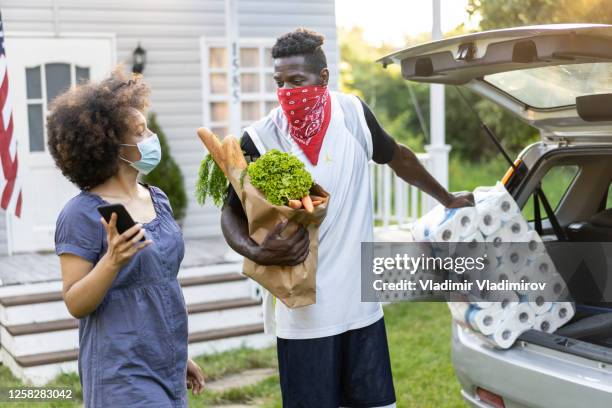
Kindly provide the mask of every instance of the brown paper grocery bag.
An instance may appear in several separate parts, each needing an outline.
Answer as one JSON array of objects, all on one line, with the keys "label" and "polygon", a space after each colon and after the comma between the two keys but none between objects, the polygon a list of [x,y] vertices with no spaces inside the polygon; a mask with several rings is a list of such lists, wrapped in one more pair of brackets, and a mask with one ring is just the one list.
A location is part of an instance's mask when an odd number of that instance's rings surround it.
[{"label": "brown paper grocery bag", "polygon": [[229,180],[241,201],[248,220],[249,234],[252,239],[260,245],[268,234],[278,223],[290,220],[282,235],[288,237],[295,232],[300,224],[306,227],[310,237],[309,253],[305,261],[301,264],[294,266],[263,266],[245,258],[243,270],[244,274],[257,282],[285,304],[288,308],[295,308],[310,305],[316,303],[316,275],[318,256],[318,230],[326,214],[330,195],[316,183],[311,189],[311,194],[326,198],[321,204],[315,207],[313,213],[309,213],[302,209],[296,210],[286,206],[278,206],[270,203],[262,193],[250,183],[250,179],[246,172],[239,169],[229,168],[227,174]]}]

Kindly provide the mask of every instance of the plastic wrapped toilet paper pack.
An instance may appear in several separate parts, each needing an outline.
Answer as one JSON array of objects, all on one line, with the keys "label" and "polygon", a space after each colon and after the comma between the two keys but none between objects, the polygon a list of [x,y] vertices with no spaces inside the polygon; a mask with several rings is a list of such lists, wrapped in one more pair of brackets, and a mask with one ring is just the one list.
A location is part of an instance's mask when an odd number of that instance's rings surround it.
[{"label": "plastic wrapped toilet paper pack", "polygon": [[440,242],[460,242],[467,237],[471,236],[477,231],[478,221],[478,215],[475,208],[470,207],[455,209],[449,209],[442,206],[437,206],[425,216],[416,221],[413,225],[412,229],[412,233],[415,239],[419,241]]},{"label": "plastic wrapped toilet paper pack", "polygon": [[[412,233],[416,240],[432,242],[457,242],[478,243],[481,252],[483,245],[488,256],[487,262],[490,267],[486,271],[486,276],[479,276],[479,271],[470,271],[463,274],[464,279],[485,278],[491,282],[546,282],[546,290],[539,292],[524,290],[491,292],[485,300],[482,294],[465,296],[465,301],[448,302],[453,320],[463,327],[477,333],[491,345],[504,349],[511,347],[519,336],[530,328],[551,333],[571,320],[575,312],[573,303],[555,301],[568,291],[565,283],[557,271],[536,231],[530,230],[516,203],[500,182],[493,186],[474,189],[475,206],[461,209],[447,209],[439,205],[413,224]],[[453,256],[470,256],[470,246],[463,245],[452,252]]]}]

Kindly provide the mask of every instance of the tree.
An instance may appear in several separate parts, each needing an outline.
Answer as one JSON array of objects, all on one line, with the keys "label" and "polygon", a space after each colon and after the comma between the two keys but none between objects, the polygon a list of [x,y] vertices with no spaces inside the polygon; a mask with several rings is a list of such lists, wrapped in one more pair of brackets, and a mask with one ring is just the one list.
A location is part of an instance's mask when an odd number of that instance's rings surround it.
[{"label": "tree", "polygon": [[512,27],[526,25],[557,23],[578,23],[582,22],[595,23],[610,23],[612,19],[612,3],[608,0],[506,0],[502,1],[496,0],[469,0],[468,7],[468,12],[473,15],[478,15],[482,18],[479,24],[483,30]]},{"label": "tree", "polygon": [[167,195],[174,214],[174,218],[178,221],[182,221],[185,216],[187,204],[187,197],[184,186],[184,182],[182,173],[179,167],[171,155],[165,134],[159,125],[155,113],[150,113],[148,119],[148,126],[150,130],[158,135],[160,142],[162,153],[161,161],[157,167],[147,175],[143,177],[143,181],[149,184],[159,187]]}]

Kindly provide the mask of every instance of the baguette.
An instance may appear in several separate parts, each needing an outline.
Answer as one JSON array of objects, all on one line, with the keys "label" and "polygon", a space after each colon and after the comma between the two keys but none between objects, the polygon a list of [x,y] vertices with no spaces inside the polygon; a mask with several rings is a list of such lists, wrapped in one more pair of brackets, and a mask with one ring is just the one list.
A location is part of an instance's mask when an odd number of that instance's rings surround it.
[{"label": "baguette", "polygon": [[200,139],[203,143],[217,164],[227,176],[226,163],[226,158],[223,150],[222,145],[217,136],[212,133],[208,128],[201,127],[197,129],[197,133]]},{"label": "baguette", "polygon": [[229,165],[235,168],[242,170],[246,169],[248,165],[244,157],[242,150],[238,141],[236,138],[230,135],[225,138],[223,142],[225,156],[227,161]]},{"label": "baguette", "polygon": [[247,166],[246,162],[239,144],[236,138],[228,134],[223,140],[222,145],[222,149],[224,156],[226,164],[226,169],[235,168],[235,169],[244,170]]}]

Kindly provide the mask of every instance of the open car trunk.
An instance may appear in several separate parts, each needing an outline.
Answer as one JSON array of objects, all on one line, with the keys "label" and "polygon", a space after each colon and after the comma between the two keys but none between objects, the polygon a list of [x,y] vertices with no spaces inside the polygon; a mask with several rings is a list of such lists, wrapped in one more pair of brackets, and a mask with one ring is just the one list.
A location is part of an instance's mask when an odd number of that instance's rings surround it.
[{"label": "open car trunk", "polygon": [[[546,147],[536,149],[535,158],[531,163],[524,157],[513,178],[505,185],[521,207],[538,187],[544,173],[538,176],[538,166],[546,167],[547,151],[565,153],[568,158],[577,153],[588,164],[595,155],[606,153],[612,162],[612,86],[612,26],[589,24],[559,24],[488,31],[440,40],[412,47],[389,54],[379,60],[383,65],[398,64],[405,79],[417,82],[445,84],[465,87],[503,107],[528,124],[538,129]],[[582,356],[595,361],[612,364],[612,304],[595,306],[577,299],[577,312],[573,320],[553,335],[533,330],[522,335],[519,339],[563,352]],[[567,242],[588,242],[581,234],[585,230],[571,231],[572,223],[590,220],[571,217],[561,204],[559,220]],[[601,201],[583,188],[576,188],[576,196],[584,202],[579,206],[584,217],[589,211],[588,197],[594,197],[592,205],[600,205]],[[612,167],[604,171],[593,171],[591,176],[599,179],[606,178],[607,183],[601,191],[607,192],[612,175]],[[597,241],[612,241],[612,220],[606,231],[596,228],[602,235],[597,236]],[[544,224],[545,234],[552,235],[551,246],[558,239],[549,219]],[[597,268],[597,273],[612,281],[612,268]],[[586,180],[575,180],[574,186],[590,181]],[[567,193],[562,201],[568,201]]]},{"label": "open car trunk", "polygon": [[[522,209],[533,206],[534,220],[530,221],[532,225],[540,234],[554,263],[567,284],[571,300],[575,301],[576,313],[572,320],[552,334],[534,330],[524,333],[519,340],[612,365],[612,209],[608,208],[612,192],[612,144],[605,146],[571,146],[556,148],[543,155],[538,155],[538,159],[530,164],[529,172],[515,186],[513,195]],[[536,187],[540,187],[543,192],[547,191],[547,177],[558,177],[555,169],[575,167],[575,174],[566,180],[567,189],[559,192],[563,196],[553,202],[554,212],[549,213],[539,201],[533,199]],[[529,162],[529,148],[523,157]],[[554,221],[561,229],[554,228]]]},{"label": "open car trunk", "polygon": [[403,77],[409,81],[463,86],[487,98],[506,109],[527,123],[539,129],[544,140],[551,141],[571,141],[586,140],[593,142],[610,141],[612,134],[612,118],[609,112],[605,115],[592,113],[602,106],[602,101],[588,98],[580,103],[584,109],[576,106],[576,99],[586,96],[607,94],[612,92],[612,77],[608,74],[612,69],[612,26],[592,24],[554,24],[488,31],[445,39],[415,46],[389,54],[379,60],[384,66],[394,63],[400,65]]},{"label": "open car trunk", "polygon": [[579,300],[575,302],[576,313],[571,321],[552,334],[535,330],[530,330],[521,335],[518,340],[538,345],[603,363],[612,364],[612,303],[607,304],[597,303],[599,304],[584,303]]}]

